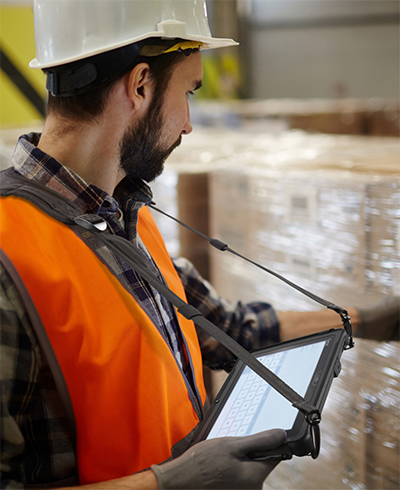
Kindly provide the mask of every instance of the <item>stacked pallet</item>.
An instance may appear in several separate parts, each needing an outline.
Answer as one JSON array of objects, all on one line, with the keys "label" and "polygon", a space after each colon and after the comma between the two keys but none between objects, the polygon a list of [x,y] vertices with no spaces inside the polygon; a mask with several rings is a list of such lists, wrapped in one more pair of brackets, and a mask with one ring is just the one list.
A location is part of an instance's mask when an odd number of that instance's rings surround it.
[{"label": "stacked pallet", "polygon": [[[399,162],[399,139],[340,135],[313,135],[300,131],[289,131],[278,134],[258,134],[215,128],[196,130],[171,157],[166,167],[166,173],[153,185],[156,202],[206,233],[227,242],[231,247],[320,295],[343,306],[369,304],[383,295],[398,293],[400,260],[399,227]],[[316,304],[273,277],[236,257],[210,248],[207,242],[163,218],[159,225],[175,237],[173,255],[184,255],[196,262],[204,276],[210,277],[220,294],[232,300],[266,300],[283,310],[297,309],[306,310],[318,308]],[[183,233],[191,237],[179,240]]]},{"label": "stacked pallet", "polygon": [[209,125],[231,127],[239,127],[245,130],[251,127],[253,130],[274,131],[297,129],[316,133],[364,135],[381,136],[400,136],[400,103],[398,99],[393,99],[371,98],[373,99],[315,99],[299,100],[295,99],[239,100],[226,102],[216,101],[202,101],[195,105],[193,109],[195,121],[203,125]]}]

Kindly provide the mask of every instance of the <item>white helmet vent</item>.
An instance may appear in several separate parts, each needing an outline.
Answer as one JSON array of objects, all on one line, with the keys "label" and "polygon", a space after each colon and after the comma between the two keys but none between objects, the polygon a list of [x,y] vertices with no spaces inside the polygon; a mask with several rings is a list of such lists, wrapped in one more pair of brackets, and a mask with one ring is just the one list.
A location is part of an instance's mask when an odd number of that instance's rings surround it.
[{"label": "white helmet vent", "polygon": [[166,20],[168,21],[161,22],[157,24],[157,30],[165,36],[171,38],[183,38],[187,37],[186,27],[186,23],[174,20]]}]

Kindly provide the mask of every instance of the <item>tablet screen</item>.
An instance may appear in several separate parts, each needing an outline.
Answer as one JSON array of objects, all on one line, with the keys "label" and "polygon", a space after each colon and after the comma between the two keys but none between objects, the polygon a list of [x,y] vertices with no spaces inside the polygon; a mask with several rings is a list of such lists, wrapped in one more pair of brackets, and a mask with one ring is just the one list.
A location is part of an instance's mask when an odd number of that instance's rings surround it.
[{"label": "tablet screen", "polygon": [[[234,387],[206,439],[228,436],[244,436],[275,428],[291,429],[299,412],[281,395],[247,366],[246,366]],[[310,383],[326,343],[325,340],[262,356],[257,356],[258,360],[276,374],[299,394],[304,397]]]}]

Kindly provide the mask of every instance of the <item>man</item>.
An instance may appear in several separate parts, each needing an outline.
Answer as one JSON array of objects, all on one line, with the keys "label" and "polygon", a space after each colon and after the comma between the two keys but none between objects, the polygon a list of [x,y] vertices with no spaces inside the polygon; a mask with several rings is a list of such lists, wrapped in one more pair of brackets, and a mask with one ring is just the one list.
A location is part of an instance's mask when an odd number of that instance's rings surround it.
[{"label": "man", "polygon": [[[8,488],[82,485],[86,488],[259,488],[276,463],[250,460],[250,451],[279,447],[285,440],[285,431],[278,429],[248,437],[217,439],[189,447],[195,429],[204,416],[206,395],[202,379],[202,358],[213,367],[221,367],[233,360],[228,352],[178,314],[171,304],[85,227],[60,223],[26,200],[9,194],[1,199],[2,267],[2,486]],[[280,325],[272,307],[259,303],[234,307],[225,303],[185,260],[177,260],[173,266],[146,206],[151,200],[151,191],[144,181],[150,182],[162,172],[164,160],[191,129],[187,97],[202,84],[201,48],[233,43],[226,40],[214,40],[204,27],[206,21],[203,2],[152,2],[127,1],[36,1],[35,22],[38,58],[32,64],[45,70],[50,95],[43,133],[21,136],[12,161],[14,176],[6,176],[18,185],[34,183],[47,193],[51,208],[67,209],[85,222],[95,215],[108,233],[130,240],[151,270],[177,294],[184,298],[249,350],[296,335],[284,314]],[[318,322],[309,328],[316,330],[325,328]]]}]

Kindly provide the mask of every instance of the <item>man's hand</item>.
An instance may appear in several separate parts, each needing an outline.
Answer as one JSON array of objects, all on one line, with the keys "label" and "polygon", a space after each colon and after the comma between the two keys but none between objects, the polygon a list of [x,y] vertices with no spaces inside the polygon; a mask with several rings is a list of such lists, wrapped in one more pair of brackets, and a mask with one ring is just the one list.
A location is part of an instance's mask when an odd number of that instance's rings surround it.
[{"label": "man's hand", "polygon": [[219,438],[200,442],[189,449],[180,457],[161,465],[153,465],[151,468],[155,474],[160,489],[261,489],[265,479],[277,464],[277,462],[267,461],[254,461],[247,455],[252,452],[273,449],[283,444],[286,438],[286,433],[280,429],[265,431],[252,436]]},{"label": "man's hand", "polygon": [[400,334],[400,296],[384,296],[382,299],[368,307],[357,308],[359,319],[359,324],[357,329],[355,329],[355,336],[361,338],[379,341],[384,341],[399,340]]}]

